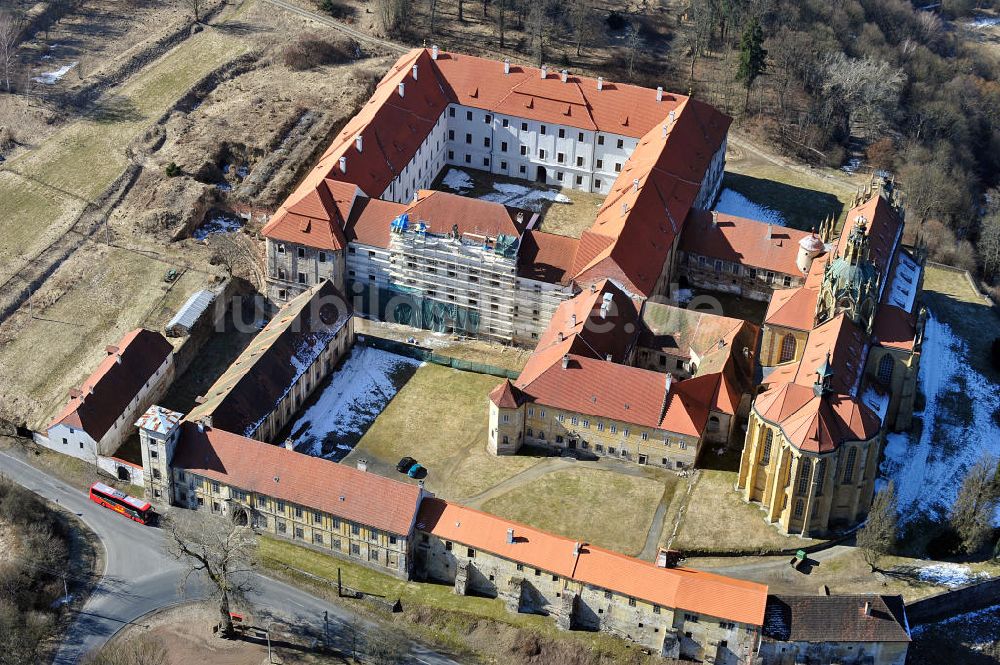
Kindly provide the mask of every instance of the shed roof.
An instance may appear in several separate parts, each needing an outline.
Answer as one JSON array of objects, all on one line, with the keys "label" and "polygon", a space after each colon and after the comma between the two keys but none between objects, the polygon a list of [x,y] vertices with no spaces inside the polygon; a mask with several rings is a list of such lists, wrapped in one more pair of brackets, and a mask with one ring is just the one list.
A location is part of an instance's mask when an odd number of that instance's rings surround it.
[{"label": "shed roof", "polygon": [[191,295],[178,311],[165,326],[165,330],[170,330],[177,326],[182,327],[185,331],[190,331],[203,314],[214,301],[216,297],[216,293],[210,290],[199,290]]}]

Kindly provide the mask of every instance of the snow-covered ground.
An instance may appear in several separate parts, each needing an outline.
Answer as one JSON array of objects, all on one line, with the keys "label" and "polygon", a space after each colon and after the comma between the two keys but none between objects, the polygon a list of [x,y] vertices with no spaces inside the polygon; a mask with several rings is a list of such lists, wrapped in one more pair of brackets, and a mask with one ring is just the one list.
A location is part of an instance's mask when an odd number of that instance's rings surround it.
[{"label": "snow-covered ground", "polygon": [[991,643],[997,640],[1000,633],[1000,604],[983,609],[954,616],[937,622],[915,626],[910,631],[915,638],[931,628],[952,626],[965,628],[975,627],[977,633],[982,635],[981,643]]},{"label": "snow-covered ground", "polygon": [[321,389],[322,391],[312,404],[292,425],[291,435],[297,451],[338,461],[346,456],[397,391],[392,378],[406,368],[412,371],[421,362],[409,358],[358,344],[354,347],[349,357]]},{"label": "snow-covered ground", "polygon": [[214,213],[208,220],[204,222],[192,233],[192,237],[197,240],[202,240],[215,233],[227,233],[237,231],[242,228],[244,221],[237,217],[220,213]]},{"label": "snow-covered ground", "polygon": [[77,66],[78,62],[72,62],[71,64],[65,65],[57,70],[43,73],[36,77],[33,77],[32,81],[48,85],[54,85],[66,75],[70,71]]},{"label": "snow-covered ground", "polygon": [[780,212],[760,204],[755,203],[736,191],[726,188],[721,191],[715,210],[721,213],[756,220],[782,226],[786,226],[786,221]]},{"label": "snow-covered ground", "polygon": [[[571,199],[561,193],[556,189],[540,188],[512,183],[492,183],[493,191],[477,197],[482,200],[500,203],[507,206],[540,212],[545,202],[571,203]],[[442,179],[442,185],[459,194],[465,194],[474,187],[474,182],[471,176],[458,169],[450,168]]]},{"label": "snow-covered ground", "polygon": [[920,580],[952,588],[962,586],[989,577],[989,573],[975,573],[966,565],[945,562],[932,564],[918,569],[916,575]]},{"label": "snow-covered ground", "polygon": [[974,29],[982,29],[1000,26],[1000,17],[984,15],[980,15],[969,21],[963,22],[964,26]]},{"label": "snow-covered ground", "polygon": [[[1000,388],[968,365],[968,348],[964,341],[952,332],[951,328],[930,314],[927,319],[919,372],[919,383],[926,400],[921,416],[924,426],[919,439],[909,433],[889,433],[881,470],[883,476],[894,481],[901,517],[905,521],[923,512],[947,511],[953,503],[966,471],[985,454],[1000,455],[1000,427],[993,417],[1000,405]],[[966,406],[971,413],[971,419],[950,413],[949,407],[956,402]],[[994,517],[995,524],[1000,524],[1000,511]]]}]

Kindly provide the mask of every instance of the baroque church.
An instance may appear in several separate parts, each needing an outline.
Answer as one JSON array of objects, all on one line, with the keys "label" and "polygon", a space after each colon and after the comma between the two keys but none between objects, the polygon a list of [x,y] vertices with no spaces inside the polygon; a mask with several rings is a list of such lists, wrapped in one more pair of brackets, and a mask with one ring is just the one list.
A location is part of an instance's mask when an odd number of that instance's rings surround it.
[{"label": "baroque church", "polygon": [[832,220],[825,222],[818,237],[800,242],[803,252],[813,255],[803,267],[805,282],[801,287],[774,291],[763,326],[760,360],[764,373],[750,413],[737,486],[745,501],[759,503],[769,520],[786,533],[816,536],[863,521],[871,503],[886,431],[907,429],[911,423],[925,313],[918,300],[923,278],[924,250],[919,246],[912,252],[902,247],[903,213],[899,196],[890,180],[874,182],[858,195],[840,238],[832,238]]}]

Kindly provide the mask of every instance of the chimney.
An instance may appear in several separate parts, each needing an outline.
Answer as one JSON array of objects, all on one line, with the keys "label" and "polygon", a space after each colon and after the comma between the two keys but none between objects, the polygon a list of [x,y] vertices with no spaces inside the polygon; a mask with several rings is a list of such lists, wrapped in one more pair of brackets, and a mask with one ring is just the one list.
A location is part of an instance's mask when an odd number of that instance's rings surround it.
[{"label": "chimney", "polygon": [[117,364],[121,364],[122,362],[122,357],[121,353],[116,353],[115,355],[115,359]]},{"label": "chimney", "polygon": [[355,145],[358,152],[361,153],[363,149],[363,141],[362,136],[363,135],[359,134],[355,136]]},{"label": "chimney", "polygon": [[290,451],[294,451],[295,445],[295,443],[293,439],[289,438],[287,439],[286,439],[283,445],[285,449]]},{"label": "chimney", "polygon": [[671,110],[668,115],[668,121],[670,125],[674,124],[676,120],[676,115],[674,110]]},{"label": "chimney", "polygon": [[414,80],[418,80],[418,66],[419,65],[415,64],[412,67],[412,76]]},{"label": "chimney", "polygon": [[668,126],[669,125],[665,124],[662,127],[662,138],[666,140],[668,133]]},{"label": "chimney", "polygon": [[570,319],[570,326],[574,328],[577,324],[577,317],[575,313],[572,313]]},{"label": "chimney", "polygon": [[598,77],[597,80],[597,90],[600,91],[603,89],[603,77]]},{"label": "chimney", "polygon": [[433,46],[432,44],[431,54],[432,60],[437,60],[438,58],[439,53],[439,49],[438,45],[434,44]]},{"label": "chimney", "polygon": [[342,173],[346,173],[347,167],[347,163],[346,156],[341,156],[339,159],[339,166]]},{"label": "chimney", "polygon": [[600,308],[600,317],[601,319],[605,319],[607,318],[608,310],[608,306],[607,302],[603,302]]},{"label": "chimney", "polygon": [[540,70],[540,78],[544,80],[547,76],[547,66],[543,65]]},{"label": "chimney", "polygon": [[581,543],[578,541],[574,543],[573,554],[574,557],[579,556],[581,549]]},{"label": "chimney", "polygon": [[591,283],[590,286],[590,292],[592,293],[596,293],[596,285],[595,283]]},{"label": "chimney", "polygon": [[773,234],[772,228],[772,224],[768,224],[767,227],[767,232],[766,237],[767,239],[771,239]]},{"label": "chimney", "polygon": [[564,83],[568,82],[568,70],[564,69],[562,70],[561,71],[561,81]]},{"label": "chimney", "polygon": [[400,97],[404,97],[405,91],[405,83],[401,81],[398,85],[398,93]]},{"label": "chimney", "polygon": [[673,375],[668,372],[666,375],[666,392],[669,393],[673,380]]},{"label": "chimney", "polygon": [[110,346],[106,346],[106,353],[107,355],[111,355],[118,354],[120,351],[119,347],[112,345],[108,345]]},{"label": "chimney", "polygon": [[507,544],[514,544],[514,529],[509,527],[506,531],[506,540]]},{"label": "chimney", "polygon": [[628,203],[623,201],[622,206],[622,215],[623,215],[627,214],[628,210]]},{"label": "chimney", "polygon": [[[613,361],[613,357],[611,353],[607,353],[609,354],[606,354],[606,360],[607,362],[611,362]],[[602,308],[602,312],[603,314],[603,310]]]},{"label": "chimney", "polygon": [[711,213],[712,220],[711,221],[713,227],[717,225],[718,221],[717,216],[718,218],[718,214],[716,210],[712,210]]},{"label": "chimney", "polygon": [[561,331],[560,331],[557,333],[558,337],[558,341],[560,342],[564,341],[565,337],[564,333]]},{"label": "chimney", "polygon": [[94,386],[92,385],[88,385],[90,386],[86,386],[86,394],[89,395],[93,395],[94,393]]},{"label": "chimney", "polygon": [[634,178],[636,179],[633,179],[633,189],[634,191],[638,191],[639,185],[640,182],[638,178]]},{"label": "chimney", "polygon": [[870,617],[871,615],[871,611],[872,607],[870,601],[866,601],[864,605],[864,615]]},{"label": "chimney", "polygon": [[657,102],[661,102],[663,97],[663,87],[659,85],[656,89],[656,100]]},{"label": "chimney", "polygon": [[569,364],[569,355],[567,354],[563,356],[562,361],[562,367],[563,369],[567,369]]},{"label": "chimney", "polygon": [[367,459],[363,458],[359,458],[357,462],[357,469],[363,472],[367,472]]},{"label": "chimney", "polygon": [[197,428],[200,433],[203,433],[205,429],[203,421],[199,420],[198,422],[197,420]]},{"label": "chimney", "polygon": [[505,75],[509,75],[510,71],[510,62],[509,58],[505,58],[503,62],[504,68],[504,73]]}]

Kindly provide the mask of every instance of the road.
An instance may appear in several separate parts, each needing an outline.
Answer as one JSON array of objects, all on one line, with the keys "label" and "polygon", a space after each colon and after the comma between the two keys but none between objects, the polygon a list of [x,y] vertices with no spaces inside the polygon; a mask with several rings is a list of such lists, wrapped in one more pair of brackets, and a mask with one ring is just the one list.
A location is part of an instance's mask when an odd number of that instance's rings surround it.
[{"label": "road", "polygon": [[378,38],[351,27],[324,14],[305,9],[285,0],[265,0],[271,4],[290,12],[332,28],[360,42],[372,44],[397,53],[404,53],[410,50],[409,47],[387,40]]},{"label": "road", "polygon": [[[57,503],[76,514],[96,535],[103,545],[105,566],[100,580],[69,629],[53,661],[53,665],[70,665],[80,662],[86,654],[101,646],[119,630],[129,624],[142,624],[142,617],[150,612],[179,603],[204,597],[206,587],[199,578],[192,578],[183,590],[180,586],[184,576],[183,567],[165,552],[163,533],[157,529],[138,524],[91,501],[85,493],[45,473],[10,454],[0,452],[0,473],[45,498]],[[357,622],[369,629],[380,629],[377,624],[360,618],[345,607],[333,604],[269,577],[257,575],[255,592],[250,598],[256,614],[266,615],[298,627],[304,635],[319,637],[324,634],[324,611],[329,614],[329,629],[334,647],[348,634],[347,622]],[[456,661],[411,642],[408,662],[426,665],[457,665]]]}]

